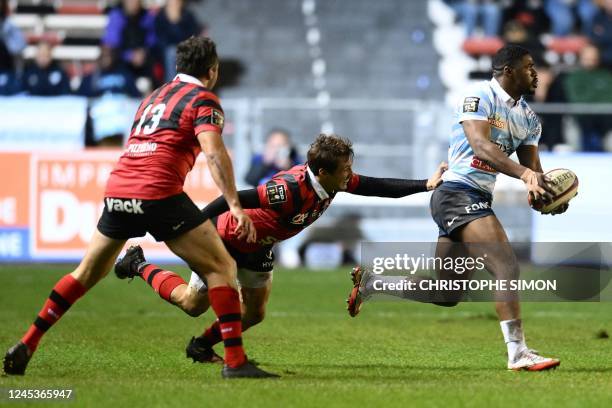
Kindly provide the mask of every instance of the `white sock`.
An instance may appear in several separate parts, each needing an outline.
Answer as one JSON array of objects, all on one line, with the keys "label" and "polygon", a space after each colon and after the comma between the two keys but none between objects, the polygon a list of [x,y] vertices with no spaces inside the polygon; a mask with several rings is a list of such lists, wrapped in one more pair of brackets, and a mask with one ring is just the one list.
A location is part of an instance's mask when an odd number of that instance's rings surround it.
[{"label": "white sock", "polygon": [[208,289],[206,284],[196,273],[192,271],[190,280],[188,286],[193,288],[197,291],[202,294],[206,293]]},{"label": "white sock", "polygon": [[514,319],[510,320],[500,321],[500,324],[505,343],[507,344],[508,356],[509,361],[514,362],[519,354],[524,350],[527,349],[522,328],[522,323],[521,319]]}]

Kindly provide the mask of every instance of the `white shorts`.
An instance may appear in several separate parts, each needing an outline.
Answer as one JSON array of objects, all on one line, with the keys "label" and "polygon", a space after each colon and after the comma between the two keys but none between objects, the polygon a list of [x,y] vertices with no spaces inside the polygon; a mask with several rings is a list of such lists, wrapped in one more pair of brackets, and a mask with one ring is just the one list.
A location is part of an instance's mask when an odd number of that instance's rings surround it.
[{"label": "white shorts", "polygon": [[[239,268],[237,274],[238,282],[241,287],[254,289],[266,287],[273,277],[273,271],[265,272],[258,272],[242,268]],[[201,293],[207,292],[207,284],[193,271],[188,285]]]}]

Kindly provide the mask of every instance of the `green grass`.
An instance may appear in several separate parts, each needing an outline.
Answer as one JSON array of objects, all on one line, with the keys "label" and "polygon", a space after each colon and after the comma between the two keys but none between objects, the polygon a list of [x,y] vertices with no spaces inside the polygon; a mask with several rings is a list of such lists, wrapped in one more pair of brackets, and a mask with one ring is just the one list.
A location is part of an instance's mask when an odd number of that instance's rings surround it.
[{"label": "green grass", "polygon": [[[44,388],[57,387],[74,389],[75,398],[68,406],[178,406],[182,407],[369,406],[573,406],[577,407],[612,406],[612,340],[597,338],[596,333],[601,330],[612,331],[612,303],[525,303],[523,310],[528,344],[545,354],[560,356],[562,366],[555,371],[540,373],[513,373],[505,370],[505,350],[492,305],[484,303],[464,304],[452,309],[405,302],[373,302],[365,304],[358,319],[348,318],[344,301],[349,288],[346,271],[320,272],[300,271],[276,271],[273,290],[265,322],[244,334],[247,352],[267,369],[282,374],[282,379],[273,381],[221,380],[219,366],[193,364],[184,357],[184,347],[190,336],[199,334],[212,320],[211,312],[195,319],[166,304],[139,279],[129,284],[109,276],[80,301],[44,338],[24,377],[0,377],[0,388]],[[6,349],[18,339],[29,326],[54,283],[70,268],[68,266],[0,266],[0,348]],[[43,406],[67,406],[60,402]]]}]

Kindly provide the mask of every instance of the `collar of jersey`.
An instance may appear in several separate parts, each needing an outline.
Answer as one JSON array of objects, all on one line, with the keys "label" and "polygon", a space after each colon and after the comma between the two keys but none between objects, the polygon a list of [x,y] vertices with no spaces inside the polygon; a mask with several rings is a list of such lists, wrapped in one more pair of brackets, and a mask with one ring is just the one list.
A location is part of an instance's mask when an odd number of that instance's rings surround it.
[{"label": "collar of jersey", "polygon": [[175,77],[174,80],[178,80],[182,82],[185,82],[197,85],[203,87],[204,87],[203,83],[201,81],[194,77],[187,74],[178,73]]},{"label": "collar of jersey", "polygon": [[318,181],[315,176],[311,169],[307,165],[307,171],[310,178],[311,183],[318,197],[322,200],[328,199],[329,197],[328,193],[325,190]]},{"label": "collar of jersey", "polygon": [[492,78],[490,82],[491,86],[492,87],[494,92],[500,96],[500,97],[506,104],[509,108],[515,107],[518,101],[515,100],[504,90],[496,79],[497,78]]}]

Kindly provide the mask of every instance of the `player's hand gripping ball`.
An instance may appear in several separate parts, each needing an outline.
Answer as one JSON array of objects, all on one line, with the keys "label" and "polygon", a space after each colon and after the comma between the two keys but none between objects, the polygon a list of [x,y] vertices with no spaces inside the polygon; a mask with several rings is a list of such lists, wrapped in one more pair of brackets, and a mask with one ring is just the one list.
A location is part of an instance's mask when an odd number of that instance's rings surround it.
[{"label": "player's hand gripping ball", "polygon": [[551,202],[545,202],[542,200],[534,200],[530,194],[528,196],[529,205],[535,210],[545,214],[558,214],[564,212],[567,208],[570,200],[577,195],[579,182],[575,173],[568,169],[559,168],[551,170],[545,173],[545,177],[549,186],[554,192],[554,196]]}]

